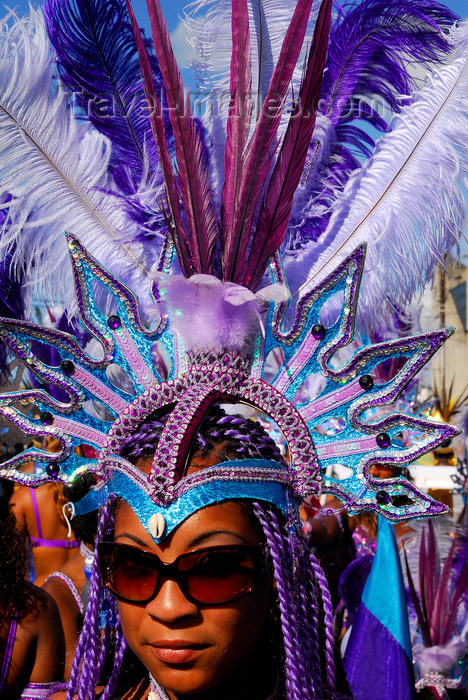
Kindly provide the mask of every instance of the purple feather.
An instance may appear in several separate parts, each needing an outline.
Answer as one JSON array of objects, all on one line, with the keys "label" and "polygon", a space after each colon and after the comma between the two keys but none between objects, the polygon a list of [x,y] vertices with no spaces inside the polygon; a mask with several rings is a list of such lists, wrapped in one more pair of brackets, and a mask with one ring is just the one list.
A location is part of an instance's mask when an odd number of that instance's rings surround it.
[{"label": "purple feather", "polygon": [[[455,539],[456,547],[454,560],[452,568],[453,572],[452,577],[452,585],[454,589],[452,598],[454,606],[458,606],[460,600],[464,595],[464,605],[468,610],[468,530],[465,524],[457,530]],[[457,614],[457,610],[452,608],[447,623],[447,628],[454,625]]]},{"label": "purple feather", "polygon": [[411,599],[413,603],[420,627],[425,647],[431,646],[431,642],[428,624],[427,623],[427,618],[422,608],[414,583],[409,566],[406,551],[404,548],[403,550],[407,575]]},{"label": "purple feather", "polygon": [[[87,118],[102,133],[109,138],[113,145],[111,165],[119,185],[126,194],[130,194],[148,167],[149,176],[158,168],[158,158],[152,134],[145,98],[136,45],[124,0],[46,0],[44,6],[47,29],[58,58],[58,71],[66,86],[76,93],[78,102]],[[161,93],[162,83],[158,64],[154,53],[149,56],[156,89]],[[169,142],[171,138],[169,121],[166,117],[166,128]],[[145,39],[145,44],[150,50],[150,42]],[[120,172],[125,164],[125,176]]]},{"label": "purple feather", "polygon": [[458,17],[445,6],[431,0],[407,0],[402,4],[400,0],[366,0],[346,4],[340,11],[331,29],[329,52],[322,87],[321,110],[331,126],[325,150],[321,151],[321,145],[313,139],[306,164],[307,180],[306,187],[308,206],[293,216],[284,247],[290,254],[309,242],[315,242],[327,226],[338,191],[343,188],[351,174],[373,150],[375,137],[387,130],[387,120],[366,105],[362,97],[382,105],[388,104],[395,114],[400,111],[405,99],[415,88],[414,80],[408,71],[408,61],[427,67],[445,57],[452,49],[442,29],[453,24]]},{"label": "purple feather", "polygon": [[312,5],[312,0],[299,0],[284,39],[279,57],[271,78],[265,101],[247,150],[239,192],[239,197],[231,234],[223,250],[223,279],[241,284],[245,273],[245,263],[246,251],[250,240],[255,211],[266,180],[274,153],[274,141],[282,115],[282,107],[301,49]]},{"label": "purple feather", "polygon": [[170,154],[167,146],[165,130],[163,121],[161,104],[155,91],[150,61],[143,39],[131,6],[130,0],[126,0],[132,27],[134,33],[138,51],[140,66],[147,103],[146,109],[150,108],[150,120],[153,134],[158,153],[160,165],[163,174],[166,192],[166,202],[169,208],[171,218],[167,215],[167,223],[171,231],[180,266],[185,276],[190,276],[193,270],[188,247],[187,238],[181,215],[180,197],[175,178]]},{"label": "purple feather", "polygon": [[410,593],[421,630],[424,647],[441,646],[448,644],[454,632],[458,611],[462,598],[468,590],[468,554],[467,550],[468,538],[459,532],[453,540],[441,573],[437,546],[432,522],[428,520],[428,548],[426,552],[426,542],[425,529],[423,529],[420,543],[419,560],[419,597],[416,591],[407,560],[406,550],[404,553]]},{"label": "purple feather", "polygon": [[428,621],[431,621],[433,614],[435,598],[440,576],[440,561],[436,544],[434,529],[433,523],[429,519],[428,524],[428,550],[426,572],[424,578],[424,588]]},{"label": "purple feather", "polygon": [[308,60],[298,97],[299,114],[294,114],[290,117],[287,129],[262,204],[244,278],[244,284],[255,290],[260,282],[269,259],[280,246],[284,238],[291,212],[294,194],[301,178],[309,146],[316,122],[316,111],[327,52],[332,8],[332,0],[323,0],[316,23],[312,45],[308,56]]},{"label": "purple feather", "polygon": [[426,547],[426,530],[423,529],[421,537],[419,553],[419,565],[418,569],[419,587],[421,594],[421,603],[425,621],[428,623],[430,619],[430,615],[427,609],[426,603],[425,586],[424,582],[427,576],[427,563],[428,559]]},{"label": "purple feather", "polygon": [[442,569],[434,599],[434,603],[430,627],[431,635],[433,643],[437,645],[442,643],[444,635],[444,619],[446,620],[449,609],[448,605],[449,595],[449,587],[452,571],[452,567],[455,550],[455,541],[453,541],[449,552]]},{"label": "purple feather", "polygon": [[363,0],[357,4],[349,3],[342,8],[331,33],[331,44],[333,48],[329,53],[323,87],[323,96],[328,104],[333,122],[337,123],[342,113],[337,101],[356,95],[376,95],[386,101],[393,111],[400,111],[401,97],[409,95],[414,87],[414,81],[407,71],[408,59],[426,67],[443,59],[452,48],[439,27],[452,25],[458,17],[446,7],[431,0],[404,0]]},{"label": "purple feather", "polygon": [[214,200],[209,181],[208,170],[205,163],[205,150],[191,112],[189,95],[185,98],[183,82],[173,53],[167,28],[159,0],[146,0],[150,19],[154,45],[166,91],[169,114],[174,134],[175,149],[178,171],[178,182],[190,235],[189,245],[195,273],[211,273],[213,250],[219,228],[219,224],[214,212]]},{"label": "purple feather", "polygon": [[251,90],[250,37],[248,8],[246,0],[232,0],[232,52],[230,74],[230,91],[231,101],[226,128],[227,132],[224,157],[225,165],[225,180],[222,193],[222,212],[221,235],[223,243],[232,236],[232,228],[234,221],[234,213],[237,203],[242,169],[244,162],[244,153],[248,137],[252,111]]}]

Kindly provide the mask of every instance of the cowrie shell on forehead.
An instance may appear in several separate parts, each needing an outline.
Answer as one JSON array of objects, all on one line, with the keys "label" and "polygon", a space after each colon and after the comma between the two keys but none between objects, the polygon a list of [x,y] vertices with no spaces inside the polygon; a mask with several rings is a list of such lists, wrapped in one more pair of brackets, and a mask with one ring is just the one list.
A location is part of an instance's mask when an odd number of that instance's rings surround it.
[{"label": "cowrie shell on forehead", "polygon": [[164,516],[160,513],[154,513],[150,518],[148,522],[148,528],[152,536],[156,539],[160,539],[165,531],[166,526],[166,522]]}]

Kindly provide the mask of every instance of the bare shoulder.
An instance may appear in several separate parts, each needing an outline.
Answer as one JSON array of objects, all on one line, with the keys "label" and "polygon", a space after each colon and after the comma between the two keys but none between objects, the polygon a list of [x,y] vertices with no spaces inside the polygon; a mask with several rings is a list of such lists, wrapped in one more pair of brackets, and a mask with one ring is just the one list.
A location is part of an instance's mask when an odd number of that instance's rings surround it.
[{"label": "bare shoulder", "polygon": [[43,589],[33,585],[35,609],[30,612],[22,621],[23,628],[31,632],[34,636],[38,636],[50,629],[61,627],[60,617],[57,605],[52,595]]},{"label": "bare shoulder", "polygon": [[21,511],[29,505],[30,500],[29,487],[22,486],[14,492],[10,499],[9,503],[12,507],[14,511]]}]

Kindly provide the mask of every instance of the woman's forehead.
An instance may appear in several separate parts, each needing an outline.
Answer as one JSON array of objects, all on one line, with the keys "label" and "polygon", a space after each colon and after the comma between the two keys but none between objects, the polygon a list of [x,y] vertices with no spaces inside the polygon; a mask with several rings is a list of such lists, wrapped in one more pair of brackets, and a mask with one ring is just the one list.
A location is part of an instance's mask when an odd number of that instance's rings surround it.
[{"label": "woman's forehead", "polygon": [[250,510],[248,504],[234,501],[230,501],[204,507],[192,514],[177,527],[157,545],[152,538],[131,507],[126,501],[122,500],[117,507],[115,517],[115,538],[120,541],[127,539],[135,541],[139,540],[141,545],[157,551],[175,550],[178,554],[197,546],[210,546],[216,544],[230,544],[241,543],[254,545],[259,543],[261,537],[260,528]]}]

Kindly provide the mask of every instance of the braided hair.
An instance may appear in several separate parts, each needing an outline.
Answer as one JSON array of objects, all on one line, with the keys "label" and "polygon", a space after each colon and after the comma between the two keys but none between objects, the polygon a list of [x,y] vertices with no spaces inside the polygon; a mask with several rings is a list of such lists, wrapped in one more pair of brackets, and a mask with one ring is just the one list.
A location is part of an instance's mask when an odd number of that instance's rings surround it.
[{"label": "braided hair", "polygon": [[[215,446],[223,445],[220,457],[221,461],[232,459],[254,458],[271,460],[284,463],[284,459],[278,446],[258,422],[254,421],[239,414],[227,414],[220,406],[215,406],[205,418],[194,440],[191,451],[191,455],[200,452],[203,457],[211,453]],[[120,456],[124,457],[133,464],[140,459],[152,457],[155,453],[156,447],[165,424],[172,410],[172,406],[161,410],[154,411],[140,426],[138,432],[127,437],[123,443],[120,452]]]},{"label": "braided hair", "polygon": [[[261,527],[270,559],[277,592],[277,655],[282,671],[281,681],[285,700],[329,700],[344,697],[336,690],[333,645],[333,612],[325,578],[318,562],[307,547],[301,535],[297,517],[293,512],[285,519],[271,504],[243,502]],[[204,420],[192,446],[191,455],[200,452],[204,457],[221,445],[221,460],[249,458],[260,458],[284,462],[280,449],[259,423],[238,415],[229,415],[216,406]],[[91,584],[94,605],[88,607],[82,634],[78,646],[67,700],[77,696],[81,700],[90,697],[97,682],[102,657],[105,653],[95,641],[99,607],[104,599],[109,600],[109,594],[100,579],[96,562]],[[151,413],[136,434],[127,437],[119,454],[133,463],[154,455],[160,435],[173,407]],[[113,672],[103,696],[112,698],[124,653],[125,643],[113,600],[110,604],[116,616],[118,644]],[[97,541],[112,530],[115,508],[108,505],[104,509],[99,526]]]}]

